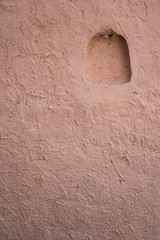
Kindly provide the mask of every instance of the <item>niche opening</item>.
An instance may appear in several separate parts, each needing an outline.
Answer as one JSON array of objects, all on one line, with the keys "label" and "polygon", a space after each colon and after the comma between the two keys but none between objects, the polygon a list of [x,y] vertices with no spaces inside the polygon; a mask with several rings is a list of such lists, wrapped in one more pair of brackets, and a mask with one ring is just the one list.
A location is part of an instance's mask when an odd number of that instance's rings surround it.
[{"label": "niche opening", "polygon": [[131,80],[131,73],[130,58],[127,43],[124,37],[111,31],[99,34],[98,34],[91,39],[88,44],[87,49],[85,61],[84,72],[85,81],[93,84],[106,85],[121,85],[126,83]]}]

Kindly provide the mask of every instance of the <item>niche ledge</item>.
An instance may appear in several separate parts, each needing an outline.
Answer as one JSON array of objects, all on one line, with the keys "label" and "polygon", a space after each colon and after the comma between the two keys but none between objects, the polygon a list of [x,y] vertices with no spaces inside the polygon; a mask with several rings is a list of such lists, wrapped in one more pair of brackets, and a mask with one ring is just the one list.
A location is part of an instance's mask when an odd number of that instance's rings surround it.
[{"label": "niche ledge", "polygon": [[121,85],[127,83],[131,80],[131,71],[129,51],[127,43],[124,37],[112,31],[107,31],[109,32],[100,33],[94,36],[89,42],[87,48],[84,67],[84,75],[85,81],[92,84],[105,85]]}]

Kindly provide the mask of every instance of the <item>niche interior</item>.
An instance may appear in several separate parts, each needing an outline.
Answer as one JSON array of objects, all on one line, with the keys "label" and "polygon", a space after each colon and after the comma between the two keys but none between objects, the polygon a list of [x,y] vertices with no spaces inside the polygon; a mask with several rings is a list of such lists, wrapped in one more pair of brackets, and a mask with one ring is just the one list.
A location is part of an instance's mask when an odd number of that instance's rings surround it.
[{"label": "niche interior", "polygon": [[127,43],[124,37],[112,31],[107,31],[107,32],[96,34],[89,42],[87,48],[85,60],[84,73],[85,81],[89,83],[103,85],[121,85],[127,83],[131,80],[131,71],[129,51]]}]

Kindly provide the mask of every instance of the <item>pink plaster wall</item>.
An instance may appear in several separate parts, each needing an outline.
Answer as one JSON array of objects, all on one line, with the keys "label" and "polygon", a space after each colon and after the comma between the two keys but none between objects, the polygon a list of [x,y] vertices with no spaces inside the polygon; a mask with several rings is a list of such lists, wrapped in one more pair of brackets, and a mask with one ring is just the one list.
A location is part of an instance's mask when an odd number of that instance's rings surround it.
[{"label": "pink plaster wall", "polygon": [[[160,76],[159,72],[160,34],[160,0],[36,0],[0,0],[0,83],[1,122],[0,195],[0,240],[160,240],[160,235],[160,127]],[[126,39],[129,48],[132,72],[132,79],[128,84],[113,86],[98,86],[84,81],[84,64],[86,49],[89,41],[96,33],[111,28]]]}]

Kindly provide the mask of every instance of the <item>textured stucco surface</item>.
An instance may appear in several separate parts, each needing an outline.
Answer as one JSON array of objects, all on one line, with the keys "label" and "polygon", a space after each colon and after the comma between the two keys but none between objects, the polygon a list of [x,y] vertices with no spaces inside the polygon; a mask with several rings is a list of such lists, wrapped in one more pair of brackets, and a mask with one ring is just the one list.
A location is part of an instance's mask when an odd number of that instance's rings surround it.
[{"label": "textured stucco surface", "polygon": [[[160,0],[154,0],[100,0],[0,0],[0,78],[1,86],[0,90],[1,120],[0,128],[1,132],[0,185],[0,240],[134,240],[160,240],[160,234],[160,126],[160,76],[159,72],[160,36]],[[95,34],[107,28],[111,28],[126,39],[129,47],[132,72],[132,79],[128,84],[113,86],[98,86],[84,82],[84,61],[88,42]]]}]

